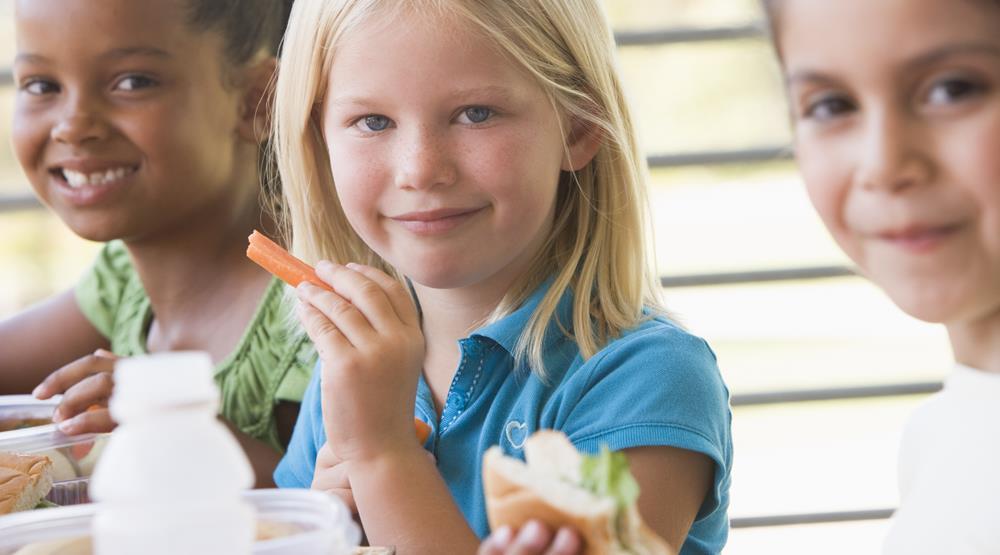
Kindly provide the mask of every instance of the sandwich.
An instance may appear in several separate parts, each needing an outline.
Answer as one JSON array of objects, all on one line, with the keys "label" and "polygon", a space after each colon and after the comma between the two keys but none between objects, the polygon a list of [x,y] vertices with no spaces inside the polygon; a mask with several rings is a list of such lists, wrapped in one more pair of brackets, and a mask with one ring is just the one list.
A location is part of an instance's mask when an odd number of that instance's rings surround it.
[{"label": "sandwich", "polygon": [[568,526],[575,528],[585,543],[583,555],[671,555],[672,549],[643,522],[636,505],[639,494],[639,486],[629,471],[626,455],[603,448],[599,454],[592,456],[581,455],[562,432],[543,430],[533,434],[524,443],[525,462],[504,455],[498,446],[491,447],[484,455],[483,476],[487,515],[491,529],[510,526],[516,529],[531,520],[541,521],[553,529]]},{"label": "sandwich", "polygon": [[47,456],[33,455],[22,455],[0,452],[0,515],[8,513],[32,509],[39,505],[48,493],[52,486],[52,462]]}]

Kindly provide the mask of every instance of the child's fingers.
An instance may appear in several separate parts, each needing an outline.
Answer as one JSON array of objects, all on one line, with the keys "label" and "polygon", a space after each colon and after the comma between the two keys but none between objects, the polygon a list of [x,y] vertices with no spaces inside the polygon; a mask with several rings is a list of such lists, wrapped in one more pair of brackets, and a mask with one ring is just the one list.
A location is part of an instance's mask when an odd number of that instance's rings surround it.
[{"label": "child's fingers", "polygon": [[512,527],[504,526],[493,532],[482,544],[477,551],[477,555],[504,555],[509,547],[514,535]]},{"label": "child's fingers", "polygon": [[116,426],[107,408],[99,408],[86,411],[68,420],[63,421],[58,424],[59,429],[65,434],[70,435],[75,435],[87,433],[104,433],[113,431]]},{"label": "child's fingers", "polygon": [[76,360],[55,371],[45,378],[42,383],[37,386],[32,393],[37,399],[48,399],[54,395],[64,393],[71,387],[91,375],[103,372],[112,372],[117,357],[101,349],[94,353]]},{"label": "child's fingers", "polygon": [[401,320],[397,314],[387,293],[379,282],[373,280],[364,274],[344,266],[334,264],[324,261],[317,264],[317,274],[334,287],[335,291],[360,311],[375,329],[381,332],[397,327]]},{"label": "child's fingers", "polygon": [[505,553],[508,555],[541,555],[545,553],[553,538],[553,534],[547,526],[536,520],[531,520],[519,529],[509,548]]},{"label": "child's fingers", "polygon": [[338,294],[324,290],[310,283],[302,283],[295,289],[304,311],[299,313],[308,319],[302,323],[319,334],[317,338],[311,334],[315,344],[319,337],[341,335],[353,346],[363,345],[375,331],[365,317],[354,305]]},{"label": "child's fingers", "polygon": [[114,380],[111,372],[101,372],[87,377],[67,390],[63,396],[59,405],[53,415],[53,421],[60,422],[72,418],[86,411],[93,406],[106,407],[114,386]]},{"label": "child's fingers", "polygon": [[575,529],[568,527],[561,527],[558,531],[546,555],[576,555],[581,552],[583,545],[582,540]]},{"label": "child's fingers", "polygon": [[314,307],[307,302],[300,301],[296,308],[297,315],[303,327],[315,346],[321,358],[329,356],[331,350],[338,353],[351,348],[351,344],[335,325]]},{"label": "child's fingers", "polygon": [[369,266],[353,263],[349,263],[346,267],[363,275],[378,284],[385,293],[395,312],[400,321],[409,326],[419,327],[419,318],[413,300],[405,286],[397,280],[381,271]]}]

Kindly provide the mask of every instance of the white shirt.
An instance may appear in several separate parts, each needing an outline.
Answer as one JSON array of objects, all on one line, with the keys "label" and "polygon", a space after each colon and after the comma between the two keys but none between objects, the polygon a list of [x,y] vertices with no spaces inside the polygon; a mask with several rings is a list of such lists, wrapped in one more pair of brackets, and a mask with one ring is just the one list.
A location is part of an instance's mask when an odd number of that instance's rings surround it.
[{"label": "white shirt", "polygon": [[945,383],[943,391],[933,396],[912,415],[904,431],[899,462],[900,508],[893,517],[884,546],[885,555],[961,555],[1000,554],[1000,375],[983,372],[959,365]]}]

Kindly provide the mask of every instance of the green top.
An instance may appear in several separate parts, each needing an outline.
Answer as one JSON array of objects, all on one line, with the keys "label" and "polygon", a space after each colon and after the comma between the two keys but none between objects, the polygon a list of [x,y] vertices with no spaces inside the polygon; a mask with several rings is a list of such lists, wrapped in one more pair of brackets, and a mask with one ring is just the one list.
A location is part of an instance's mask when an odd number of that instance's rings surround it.
[{"label": "green top", "polygon": [[[243,432],[267,443],[280,452],[285,451],[277,432],[274,409],[279,401],[300,402],[310,378],[317,359],[314,348],[306,335],[292,332],[288,326],[289,313],[283,302],[283,287],[280,281],[272,279],[250,323],[234,351],[215,367],[215,380],[221,391],[221,414]],[[124,244],[113,240],[103,247],[92,267],[77,286],[75,292],[80,309],[87,318],[110,342],[112,351],[119,356],[133,356],[146,354],[147,335],[153,318],[150,302]]]}]

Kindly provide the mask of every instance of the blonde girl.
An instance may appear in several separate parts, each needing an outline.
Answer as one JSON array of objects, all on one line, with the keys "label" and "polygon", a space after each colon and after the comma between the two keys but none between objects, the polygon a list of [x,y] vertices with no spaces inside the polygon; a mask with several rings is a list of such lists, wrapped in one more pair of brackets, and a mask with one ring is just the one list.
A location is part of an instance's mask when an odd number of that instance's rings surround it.
[{"label": "blonde girl", "polygon": [[[639,509],[655,531],[682,553],[718,553],[725,544],[731,447],[728,396],[710,347],[661,315],[645,246],[644,167],[614,64],[614,42],[597,0],[474,1],[470,0],[298,0],[295,5],[281,59],[276,95],[275,140],[291,243],[336,293],[305,285],[298,290],[300,319],[320,354],[322,366],[308,390],[290,448],[275,474],[278,485],[333,490],[356,509],[372,544],[395,545],[399,553],[472,553],[488,531],[479,472],[483,452],[493,444],[520,458],[525,436],[543,427],[563,430],[580,450],[594,452],[604,445],[627,453],[642,490]],[[434,429],[425,446],[414,442],[414,414]]]}]

